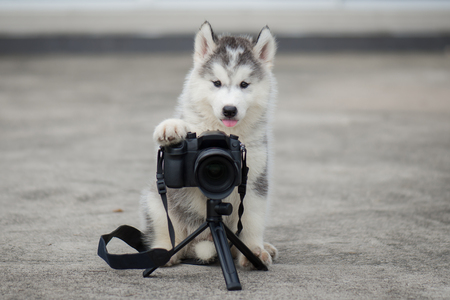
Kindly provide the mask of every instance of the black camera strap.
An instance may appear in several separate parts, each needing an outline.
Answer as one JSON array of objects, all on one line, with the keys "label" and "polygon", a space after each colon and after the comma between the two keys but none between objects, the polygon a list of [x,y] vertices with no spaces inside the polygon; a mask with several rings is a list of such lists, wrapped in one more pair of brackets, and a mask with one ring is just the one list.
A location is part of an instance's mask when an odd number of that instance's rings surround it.
[{"label": "black camera strap", "polygon": [[[168,213],[167,190],[164,180],[163,171],[163,160],[164,152],[161,148],[158,152],[157,177],[157,188],[162,200],[166,212],[169,234],[172,246],[172,250],[161,249],[157,248],[148,250],[147,249],[143,241],[143,233],[133,227],[126,225],[121,226],[109,234],[102,235],[99,242],[98,251],[98,255],[107,262],[110,267],[114,269],[150,269],[163,266],[168,262],[174,253],[175,241],[175,235],[173,226]],[[130,246],[139,252],[139,253],[117,255],[117,254],[109,254],[106,247],[110,240],[115,237],[121,239]]]},{"label": "black camera strap", "polygon": [[[141,269],[158,267],[166,264],[170,259],[172,255],[172,250],[169,251],[165,249],[155,249],[147,250],[147,249],[143,242],[143,234],[136,228],[126,225],[122,225],[114,231],[109,234],[102,235],[99,242],[98,250],[98,254],[112,269]],[[126,254],[109,254],[106,247],[113,237],[119,238],[125,242],[130,246],[140,253]]]},{"label": "black camera strap", "polygon": [[248,175],[249,168],[247,167],[246,158],[247,151],[244,144],[241,144],[242,162],[242,177],[241,184],[238,188],[238,192],[240,196],[240,203],[238,211],[238,222],[236,235],[239,236],[243,228],[243,225],[241,219],[244,212],[244,205],[243,203],[246,192],[246,190]]},{"label": "black camera strap", "polygon": [[157,185],[158,193],[160,194],[164,208],[165,208],[168,225],[169,234],[172,246],[172,250],[175,246],[175,235],[173,225],[170,219],[168,211],[167,190],[166,185],[164,179],[163,169],[164,153],[163,147],[161,147],[158,151],[157,173],[156,178],[157,176]]}]

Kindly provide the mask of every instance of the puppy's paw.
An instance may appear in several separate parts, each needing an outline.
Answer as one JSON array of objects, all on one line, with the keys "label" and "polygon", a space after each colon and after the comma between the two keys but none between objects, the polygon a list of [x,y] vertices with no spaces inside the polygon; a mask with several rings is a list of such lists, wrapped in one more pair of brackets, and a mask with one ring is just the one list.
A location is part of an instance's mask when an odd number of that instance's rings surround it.
[{"label": "puppy's paw", "polygon": [[277,248],[275,248],[272,244],[268,243],[264,243],[264,248],[270,255],[273,261],[274,260],[278,257],[278,252]]},{"label": "puppy's paw", "polygon": [[170,259],[168,263],[165,263],[167,264],[163,266],[166,267],[170,267],[174,265],[179,264],[181,260],[180,259],[178,255],[176,254],[174,254]]},{"label": "puppy's paw", "polygon": [[[266,266],[270,266],[275,258],[277,257],[278,253],[277,249],[272,245],[268,243],[264,243],[263,247],[258,246],[250,248],[255,256],[257,256]],[[239,254],[238,261],[240,266],[244,268],[250,268],[253,266],[251,262],[242,254]]]},{"label": "puppy's paw", "polygon": [[153,136],[154,140],[161,146],[166,146],[176,144],[182,141],[186,136],[189,130],[187,123],[182,120],[178,119],[167,119],[158,125],[155,129]]}]

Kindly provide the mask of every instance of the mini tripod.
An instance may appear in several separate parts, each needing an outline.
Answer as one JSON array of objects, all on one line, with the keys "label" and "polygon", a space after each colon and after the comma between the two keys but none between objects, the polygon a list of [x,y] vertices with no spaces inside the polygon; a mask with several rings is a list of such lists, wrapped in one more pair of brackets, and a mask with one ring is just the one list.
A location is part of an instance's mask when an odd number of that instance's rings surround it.
[{"label": "mini tripod", "polygon": [[[215,246],[226,284],[228,290],[240,290],[242,289],[233,259],[230,250],[230,246],[227,240],[227,237],[234,246],[254,265],[256,269],[267,271],[267,268],[258,257],[254,255],[248,247],[223,223],[222,215],[231,215],[233,208],[230,203],[223,203],[222,200],[213,200],[209,199],[207,202],[207,215],[206,220],[199,228],[173,249],[173,254],[179,251],[201,233],[209,227],[211,231],[212,236]],[[149,277],[151,273],[157,269],[157,267],[144,270],[144,277]]]}]

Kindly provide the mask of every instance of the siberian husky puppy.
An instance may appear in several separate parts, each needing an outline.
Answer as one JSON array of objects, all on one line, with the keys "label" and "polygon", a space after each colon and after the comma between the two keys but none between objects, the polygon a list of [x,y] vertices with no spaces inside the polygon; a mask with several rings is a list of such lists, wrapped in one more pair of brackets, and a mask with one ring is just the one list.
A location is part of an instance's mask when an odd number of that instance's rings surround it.
[{"label": "siberian husky puppy", "polygon": [[[193,57],[193,67],[187,76],[174,118],[164,120],[156,127],[153,137],[157,144],[165,146],[178,143],[185,138],[188,132],[201,133],[208,130],[218,130],[239,136],[239,140],[247,147],[247,163],[249,170],[246,196],[244,201],[245,211],[242,217],[243,228],[240,238],[264,264],[270,265],[277,254],[277,249],[270,244],[264,242],[264,233],[270,193],[271,149],[271,123],[276,95],[276,82],[272,73],[272,69],[276,47],[276,42],[267,26],[262,29],[255,42],[249,37],[223,35],[218,37],[206,21],[201,27],[195,38],[195,51]],[[198,228],[206,220],[206,198],[197,187],[185,187],[180,189],[167,189],[169,214],[174,227],[177,244]],[[143,195],[141,202],[146,231],[146,242],[150,248],[172,249],[168,231],[167,218],[159,194],[153,188]],[[168,265],[173,265],[185,258],[194,258],[206,263],[216,257],[216,251],[208,228],[186,247],[172,257]],[[224,201],[232,204],[235,209],[231,215],[224,217],[224,223],[233,231],[237,230],[238,217],[239,195],[236,188]],[[237,258],[239,265],[246,267],[250,265],[246,257],[235,249],[233,253]]]}]

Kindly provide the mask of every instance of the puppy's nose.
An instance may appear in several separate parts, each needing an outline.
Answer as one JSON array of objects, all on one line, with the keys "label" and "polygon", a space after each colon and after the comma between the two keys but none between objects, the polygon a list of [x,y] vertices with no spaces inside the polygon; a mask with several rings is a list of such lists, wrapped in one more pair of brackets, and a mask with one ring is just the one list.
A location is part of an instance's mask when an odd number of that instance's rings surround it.
[{"label": "puppy's nose", "polygon": [[236,116],[237,112],[237,108],[234,106],[224,106],[223,109],[223,115],[228,118],[232,118],[232,117]]}]

